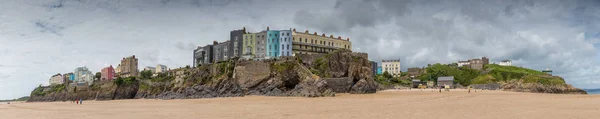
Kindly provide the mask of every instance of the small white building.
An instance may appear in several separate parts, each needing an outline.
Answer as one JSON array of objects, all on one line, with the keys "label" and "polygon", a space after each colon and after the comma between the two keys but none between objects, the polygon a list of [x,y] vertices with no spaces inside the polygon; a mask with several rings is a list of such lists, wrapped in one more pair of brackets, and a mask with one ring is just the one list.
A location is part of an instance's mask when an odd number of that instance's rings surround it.
[{"label": "small white building", "polygon": [[461,67],[466,65],[470,65],[470,62],[468,61],[458,61],[457,65],[458,63],[458,67]]},{"label": "small white building", "polygon": [[156,66],[156,68],[155,73],[159,73],[166,72],[168,68],[167,67],[167,66],[159,64]]},{"label": "small white building", "polygon": [[504,66],[512,66],[512,64],[511,60],[502,60],[499,64],[499,65]]},{"label": "small white building", "polygon": [[64,79],[62,75],[59,73],[60,74],[53,75],[49,80],[49,84],[52,85],[62,84],[64,83]]}]

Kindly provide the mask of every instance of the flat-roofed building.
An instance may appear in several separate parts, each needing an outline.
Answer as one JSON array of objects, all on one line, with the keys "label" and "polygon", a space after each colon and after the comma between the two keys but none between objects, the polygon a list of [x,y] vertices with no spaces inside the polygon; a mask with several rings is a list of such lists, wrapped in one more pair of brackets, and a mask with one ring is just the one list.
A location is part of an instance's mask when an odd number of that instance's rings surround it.
[{"label": "flat-roofed building", "polygon": [[397,60],[382,60],[381,67],[382,65],[382,72],[387,72],[391,74],[392,76],[396,77],[400,77],[401,75],[401,70],[400,61],[399,59]]},{"label": "flat-roofed building", "polygon": [[327,36],[326,34],[317,34],[317,32],[311,33],[307,30],[304,32],[297,32],[295,28],[292,31],[292,45],[293,43],[292,52],[295,54],[324,54],[332,52],[339,49],[344,49],[351,50],[352,48],[352,43],[351,43],[349,38],[343,40],[340,36],[336,37],[332,35]]},{"label": "flat-roofed building", "polygon": [[214,59],[212,58],[214,57],[213,54],[214,50],[213,49],[213,45],[209,45],[211,44],[202,47],[198,46],[193,52],[193,67],[197,67],[199,65],[204,64],[208,64],[213,63]]}]

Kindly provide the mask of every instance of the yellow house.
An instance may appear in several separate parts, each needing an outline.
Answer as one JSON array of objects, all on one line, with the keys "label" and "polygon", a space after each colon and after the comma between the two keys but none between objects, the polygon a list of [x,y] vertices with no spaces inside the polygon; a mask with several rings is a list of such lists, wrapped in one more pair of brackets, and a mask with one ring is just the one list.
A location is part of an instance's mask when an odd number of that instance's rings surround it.
[{"label": "yellow house", "polygon": [[254,33],[245,33],[247,34],[243,34],[243,48],[242,52],[243,56],[248,55],[250,55],[251,56],[256,54],[256,34]]},{"label": "yellow house", "polygon": [[346,39],[342,39],[339,35],[336,39],[333,35],[327,36],[324,34],[319,35],[317,32],[310,34],[308,30],[304,32],[297,32],[296,29],[292,29],[293,41],[293,53],[296,54],[319,54],[317,53],[323,54],[332,52],[338,49],[345,49],[352,50],[352,45],[348,38]]}]

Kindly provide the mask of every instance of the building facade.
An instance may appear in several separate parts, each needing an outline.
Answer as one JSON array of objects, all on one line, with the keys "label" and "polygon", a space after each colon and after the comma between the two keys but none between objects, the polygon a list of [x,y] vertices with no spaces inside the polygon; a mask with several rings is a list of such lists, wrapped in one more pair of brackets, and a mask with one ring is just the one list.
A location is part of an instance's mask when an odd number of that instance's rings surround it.
[{"label": "building facade", "polygon": [[280,32],[276,30],[268,30],[268,27],[267,29],[267,58],[271,58],[278,57],[279,55],[279,40]]},{"label": "building facade", "polygon": [[293,36],[292,35],[291,30],[280,30],[279,33],[279,47],[280,45],[278,52],[279,50],[279,55],[277,56],[293,56],[292,50],[293,48],[292,40]]},{"label": "building facade", "polygon": [[139,73],[138,66],[138,60],[135,55],[128,57],[124,58],[121,60],[120,69],[121,72],[118,75],[122,77],[127,77],[138,76],[138,71]]},{"label": "building facade", "polygon": [[63,84],[65,81],[64,76],[59,73],[57,74],[56,74],[50,77],[52,78],[49,79],[49,83],[50,85],[54,85]]},{"label": "building facade", "polygon": [[489,59],[486,57],[482,57],[481,59],[475,58],[476,59],[472,59],[465,61],[458,61],[458,66],[461,67],[466,66],[472,69],[481,70],[483,70],[485,65],[489,64]]},{"label": "building facade", "polygon": [[101,70],[101,80],[113,80],[115,76],[116,73],[113,67],[112,66],[111,64],[109,67],[106,67]]},{"label": "building facade", "polygon": [[378,66],[377,62],[373,61],[370,61],[371,65],[372,75],[375,76],[377,74]]},{"label": "building facade", "polygon": [[258,33],[257,32],[255,36],[256,36],[255,52],[255,56],[254,57],[258,59],[265,59],[263,58],[267,57],[267,31],[262,31]]},{"label": "building facade", "polygon": [[215,41],[213,44],[214,51],[213,53],[213,57],[214,61],[212,62],[216,62],[230,60],[228,59],[232,56],[228,55],[231,53],[229,52],[230,48],[229,49],[230,42],[228,41],[224,41],[226,42],[219,43]]},{"label": "building facade", "polygon": [[503,61],[499,62],[499,65],[504,66],[512,66],[512,61],[510,60],[501,60]]},{"label": "building facade", "polygon": [[350,50],[352,49],[352,45],[348,38],[344,40],[339,35],[336,39],[333,35],[327,36],[324,34],[318,35],[315,31],[312,35],[307,29],[305,32],[297,32],[295,28],[292,31],[292,43],[293,45],[292,50],[294,54],[324,54],[332,52],[338,49],[345,49]]},{"label": "building facade", "polygon": [[437,80],[437,85],[439,86],[443,86],[447,85],[451,87],[452,88],[455,86],[453,85],[454,77],[452,76],[445,76],[443,77],[438,77]]},{"label": "building facade", "polygon": [[247,34],[243,34],[243,45],[242,56],[249,58],[252,58],[256,53],[256,34],[254,33],[245,33]]},{"label": "building facade", "polygon": [[203,47],[198,46],[193,52],[194,52],[193,57],[193,67],[195,67],[202,64],[208,64],[213,63],[214,59],[213,58],[213,45],[207,45]]},{"label": "building facade", "polygon": [[377,68],[377,74],[382,74],[383,73],[382,68],[383,67],[379,66]]},{"label": "building facade", "polygon": [[73,73],[67,73],[63,74],[63,79],[64,77],[65,81],[68,81],[73,82],[75,79],[75,77]]},{"label": "building facade", "polygon": [[229,52],[228,52],[227,56],[229,56],[229,58],[240,57],[242,56],[243,52],[243,34],[247,33],[246,32],[245,26],[243,29],[239,30],[234,30],[230,32],[230,43],[228,44],[229,46],[227,47]]},{"label": "building facade", "polygon": [[153,67],[147,66],[142,70],[145,71],[147,70],[152,72],[153,74],[156,70],[156,67]]},{"label": "building facade", "polygon": [[93,75],[91,71],[89,71],[87,67],[77,67],[73,73],[75,78],[74,77],[74,82],[78,84],[79,85],[83,84],[92,85],[93,81],[94,73]]},{"label": "building facade", "polygon": [[165,65],[159,64],[156,66],[156,69],[154,73],[162,73],[167,71],[168,69],[169,68]]},{"label": "building facade", "polygon": [[383,72],[387,72],[391,74],[392,76],[396,77],[400,77],[401,75],[401,70],[400,61],[399,59],[397,60],[382,60],[381,67],[382,65],[382,70]]}]

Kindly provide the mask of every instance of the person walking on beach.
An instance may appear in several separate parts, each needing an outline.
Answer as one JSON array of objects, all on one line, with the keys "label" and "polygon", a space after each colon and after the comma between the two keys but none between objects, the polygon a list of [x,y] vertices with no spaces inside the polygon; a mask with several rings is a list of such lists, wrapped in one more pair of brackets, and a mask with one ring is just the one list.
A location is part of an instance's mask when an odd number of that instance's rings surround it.
[{"label": "person walking on beach", "polygon": [[73,100],[77,103],[75,104],[79,104],[79,101],[77,100]]},{"label": "person walking on beach", "polygon": [[471,91],[471,88],[473,87],[469,86],[468,89],[468,93],[472,92]]},{"label": "person walking on beach", "polygon": [[82,99],[80,99],[79,102],[80,105],[82,105]]}]

